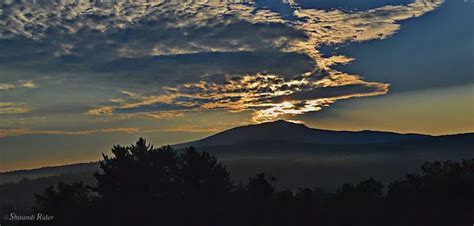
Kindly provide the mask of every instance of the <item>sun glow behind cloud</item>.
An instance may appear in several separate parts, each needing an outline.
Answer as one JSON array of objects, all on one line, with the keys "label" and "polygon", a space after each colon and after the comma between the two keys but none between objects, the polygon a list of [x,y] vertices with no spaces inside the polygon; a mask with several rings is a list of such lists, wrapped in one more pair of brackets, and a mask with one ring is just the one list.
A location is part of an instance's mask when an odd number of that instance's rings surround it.
[{"label": "sun glow behind cloud", "polygon": [[[87,114],[94,115],[110,115],[151,114],[172,112],[175,117],[180,117],[180,113],[192,111],[201,111],[213,109],[223,109],[233,112],[253,110],[253,121],[258,122],[271,121],[283,116],[303,114],[307,112],[318,111],[340,99],[348,99],[354,97],[372,96],[386,93],[388,89],[388,84],[362,82],[355,76],[346,76],[344,81],[334,81],[329,79],[314,80],[310,73],[288,81],[276,75],[259,74],[239,77],[228,77],[223,84],[206,81],[202,81],[198,83],[188,83],[174,87],[165,87],[168,93],[158,96],[143,96],[129,92],[121,92],[129,98],[129,102],[121,101],[109,101],[115,105],[103,106],[90,110]],[[166,106],[176,109],[159,111]]]}]

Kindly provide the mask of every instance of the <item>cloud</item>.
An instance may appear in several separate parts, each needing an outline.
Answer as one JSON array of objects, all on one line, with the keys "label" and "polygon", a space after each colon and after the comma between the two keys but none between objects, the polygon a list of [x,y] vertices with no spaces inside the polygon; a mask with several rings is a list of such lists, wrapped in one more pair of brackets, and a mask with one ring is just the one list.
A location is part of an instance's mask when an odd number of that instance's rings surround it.
[{"label": "cloud", "polygon": [[[168,93],[158,96],[143,96],[130,92],[121,92],[128,97],[128,102],[111,102],[111,105],[99,107],[88,111],[89,115],[116,115],[120,116],[132,114],[162,114],[167,112],[184,114],[191,111],[200,111],[214,109],[224,109],[228,111],[235,112],[250,110],[254,112],[253,120],[258,122],[272,120],[284,115],[296,115],[319,110],[328,106],[338,100],[359,97],[382,95],[388,92],[389,84],[364,82],[357,76],[345,76],[343,81],[335,81],[327,78],[315,80],[310,74],[287,80],[276,75],[261,74],[238,77],[227,77],[223,82],[207,81],[202,81],[198,83],[188,83],[173,87],[165,87]],[[179,114],[170,114],[177,116]]]},{"label": "cloud", "polygon": [[[284,21],[275,13],[268,10],[254,11],[254,4],[236,4],[224,1],[181,1],[177,2],[169,1],[118,1],[112,4],[99,4],[87,1],[38,0],[37,1],[8,4],[4,6],[2,21],[3,25],[0,29],[0,38],[7,39],[20,37],[29,39],[45,41],[55,48],[54,56],[75,55],[80,55],[85,52],[97,51],[100,44],[114,45],[110,51],[117,53],[121,57],[134,57],[189,54],[203,52],[217,52],[250,51],[260,47],[269,48],[287,35],[295,36],[294,32],[274,33],[272,29],[265,26],[258,28],[262,23],[285,27]],[[255,28],[253,32],[242,36],[240,31],[249,32],[248,28]],[[93,38],[104,38],[104,43]],[[79,38],[72,36],[80,34]],[[91,39],[84,40],[84,36]]]},{"label": "cloud", "polygon": [[19,88],[25,88],[30,89],[39,87],[37,84],[32,81],[25,81],[21,80],[15,83],[0,83],[0,91],[2,91]]},{"label": "cloud", "polygon": [[304,18],[304,21],[299,21],[294,25],[297,29],[305,32],[309,38],[303,41],[296,40],[286,51],[293,51],[302,52],[312,57],[317,64],[319,68],[331,70],[330,66],[339,63],[346,63],[353,59],[342,56],[323,57],[318,47],[322,45],[331,45],[342,44],[348,42],[359,42],[377,39],[384,39],[390,37],[400,29],[400,25],[396,22],[420,16],[434,10],[443,4],[445,0],[417,0],[407,5],[391,5],[363,11],[353,12],[347,12],[340,10],[328,10],[296,8],[294,15],[300,18]]},{"label": "cloud", "polygon": [[10,102],[0,102],[0,115],[5,114],[21,114],[31,112],[31,109],[27,107],[24,103]]},{"label": "cloud", "polygon": [[20,87],[25,88],[29,88],[29,89],[33,88],[37,88],[39,86],[32,81],[20,81]]},{"label": "cloud", "polygon": [[[0,115],[12,115],[29,113],[33,110],[29,107],[28,107],[26,103],[20,102],[2,102],[0,98]],[[37,88],[38,86],[37,84],[32,81],[25,81],[21,80],[14,83],[0,83],[0,92],[4,92],[10,90],[23,88],[28,89]]]},{"label": "cloud", "polygon": [[66,135],[70,136],[87,135],[95,134],[100,133],[144,133],[167,132],[177,132],[196,133],[213,132],[217,132],[219,129],[210,127],[186,126],[175,126],[177,127],[172,127],[160,129],[146,130],[142,130],[138,128],[108,128],[104,129],[82,130],[75,131],[59,130],[38,130],[26,128],[14,128],[0,129],[0,138],[17,136],[34,135]]},{"label": "cloud", "polygon": [[8,90],[14,88],[15,88],[15,86],[11,84],[4,83],[0,83],[0,90]]},{"label": "cloud", "polygon": [[32,135],[89,135],[97,133],[135,133],[140,132],[140,130],[136,128],[113,128],[107,129],[89,130],[75,131],[53,130],[36,130],[25,128],[18,128],[16,129],[0,129],[0,138],[7,137],[15,136]]},{"label": "cloud", "polygon": [[[284,1],[292,16],[284,16],[265,7],[260,7],[252,1],[246,3],[231,1],[119,1],[115,3],[82,1],[37,0],[36,3],[18,2],[6,4],[0,17],[0,47],[6,55],[0,57],[8,66],[26,70],[46,72],[65,85],[96,85],[96,90],[127,90],[110,94],[85,113],[89,115],[127,117],[151,117],[159,119],[182,117],[191,112],[221,109],[231,112],[252,111],[254,121],[263,121],[321,110],[339,100],[360,97],[382,95],[388,92],[389,84],[372,81],[365,81],[362,77],[335,70],[334,65],[351,63],[354,59],[349,56],[337,55],[324,56],[321,52],[321,46],[388,38],[400,29],[399,21],[421,16],[443,5],[444,0],[417,0],[407,5],[390,5],[366,10],[354,11],[310,9],[299,6],[298,1]],[[0,84],[0,89],[11,89],[12,84]],[[34,88],[34,84],[24,83],[25,87]]]},{"label": "cloud", "polygon": [[274,49],[290,51],[300,51],[314,57],[318,55],[317,47],[323,44],[335,44],[351,41],[365,41],[373,39],[382,39],[394,34],[399,28],[398,21],[420,16],[437,8],[445,1],[441,0],[419,0],[407,5],[386,6],[359,12],[347,12],[339,10],[329,10],[307,9],[299,7],[297,3],[289,2],[297,21],[285,20],[281,15],[270,10],[257,8],[253,0],[245,3],[213,0],[209,1],[125,1],[99,4],[87,1],[39,0],[35,1],[4,5],[2,21],[3,25],[0,29],[0,38],[7,39],[19,37],[45,41],[56,48],[55,55],[79,55],[92,52],[97,54],[98,50],[112,46],[113,48],[106,52],[113,51],[120,57],[133,57],[191,54],[206,52],[221,52],[254,51],[264,49]]}]

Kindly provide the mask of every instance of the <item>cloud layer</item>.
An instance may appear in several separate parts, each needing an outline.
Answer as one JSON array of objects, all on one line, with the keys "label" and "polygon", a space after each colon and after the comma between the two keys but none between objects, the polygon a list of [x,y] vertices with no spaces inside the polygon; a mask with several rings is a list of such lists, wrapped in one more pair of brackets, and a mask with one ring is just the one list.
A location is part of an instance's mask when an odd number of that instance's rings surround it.
[{"label": "cloud layer", "polygon": [[[143,116],[166,119],[185,116],[188,112],[204,112],[217,109],[233,112],[251,111],[253,121],[260,122],[284,118],[321,110],[342,99],[382,95],[388,92],[390,85],[382,82],[365,81],[362,77],[335,70],[333,65],[350,63],[353,59],[347,56],[323,54],[321,50],[324,46],[389,38],[400,29],[399,21],[418,17],[439,7],[444,0],[417,0],[409,4],[388,6],[359,11],[327,10],[300,7],[296,1],[284,1],[292,17],[258,6],[255,2],[195,1],[118,1],[114,3],[82,1],[37,0],[33,1],[15,1],[3,5],[0,15],[0,49],[3,53],[0,67],[9,69],[20,66],[26,71],[39,71],[44,74],[56,85],[74,86],[75,95],[79,95],[82,86],[93,88],[93,92],[101,92],[105,89],[111,90],[106,97],[98,98],[85,114],[92,115],[128,117]],[[1,99],[0,114],[15,114],[29,111],[24,105]],[[33,88],[35,83],[14,83],[0,81],[0,92],[18,87]]]}]

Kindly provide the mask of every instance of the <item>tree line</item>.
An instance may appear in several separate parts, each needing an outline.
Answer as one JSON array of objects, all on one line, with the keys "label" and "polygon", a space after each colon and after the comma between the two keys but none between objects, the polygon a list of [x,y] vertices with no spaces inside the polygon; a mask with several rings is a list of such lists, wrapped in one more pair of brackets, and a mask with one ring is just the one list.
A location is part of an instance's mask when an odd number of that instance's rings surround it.
[{"label": "tree line", "polygon": [[317,188],[302,188],[297,191],[278,190],[275,185],[277,178],[261,173],[249,178],[246,183],[235,183],[230,180],[230,173],[215,157],[205,152],[201,152],[191,147],[182,151],[177,151],[168,146],[156,148],[141,138],[134,145],[126,146],[115,145],[112,149],[112,156],[103,155],[100,165],[100,171],[95,173],[96,186],[88,186],[81,182],[61,183],[47,188],[39,194],[35,194],[35,204],[31,212],[52,215],[54,220],[46,222],[20,222],[20,225],[74,225],[161,226],[345,226],[438,226],[461,226],[474,224],[474,159],[457,162],[431,162],[423,164],[420,174],[409,174],[403,179],[390,183],[386,188],[380,181],[368,179],[356,184],[348,183],[342,185],[335,191],[330,192]]}]

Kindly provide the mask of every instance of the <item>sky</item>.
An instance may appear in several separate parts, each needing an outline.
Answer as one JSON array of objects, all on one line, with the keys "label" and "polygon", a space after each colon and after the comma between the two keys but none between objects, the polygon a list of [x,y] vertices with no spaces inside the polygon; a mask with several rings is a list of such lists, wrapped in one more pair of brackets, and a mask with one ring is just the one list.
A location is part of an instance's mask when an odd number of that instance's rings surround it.
[{"label": "sky", "polygon": [[2,0],[0,12],[0,171],[96,160],[114,144],[130,144],[142,135],[158,146],[194,140],[237,126],[284,119],[304,123],[310,127],[337,130],[375,130],[439,135],[470,132],[474,129],[474,0],[361,0],[357,1],[335,0],[260,0],[252,1],[184,0],[176,1],[154,0],[148,1],[22,0]]}]

